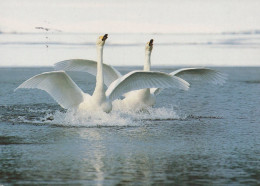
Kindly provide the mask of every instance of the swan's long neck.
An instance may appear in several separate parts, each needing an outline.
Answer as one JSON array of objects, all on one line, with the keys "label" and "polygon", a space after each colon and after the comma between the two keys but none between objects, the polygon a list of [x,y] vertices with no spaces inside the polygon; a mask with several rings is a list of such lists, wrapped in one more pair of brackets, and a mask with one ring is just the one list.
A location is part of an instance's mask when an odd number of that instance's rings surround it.
[{"label": "swan's long neck", "polygon": [[[150,71],[151,65],[151,51],[147,50],[145,52],[145,58],[144,69],[142,70],[146,71]],[[143,94],[146,96],[150,95],[150,90],[151,89],[148,88],[140,90],[140,94],[142,91],[142,95]]]},{"label": "swan's long neck", "polygon": [[97,70],[96,81],[96,85],[93,95],[97,95],[104,96],[105,94],[104,85],[103,68],[103,46],[97,46]]},{"label": "swan's long neck", "polygon": [[145,60],[144,67],[144,71],[150,71],[151,63],[151,51],[147,50],[145,52]]}]

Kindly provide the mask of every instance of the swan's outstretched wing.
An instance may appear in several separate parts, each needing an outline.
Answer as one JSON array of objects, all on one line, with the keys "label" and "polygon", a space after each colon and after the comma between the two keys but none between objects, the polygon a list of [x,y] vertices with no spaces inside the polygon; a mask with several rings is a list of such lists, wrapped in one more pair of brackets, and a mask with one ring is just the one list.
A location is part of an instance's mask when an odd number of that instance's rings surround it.
[{"label": "swan's outstretched wing", "polygon": [[164,88],[175,87],[180,88],[186,90],[189,88],[189,83],[182,79],[175,76],[173,76],[173,77],[168,74],[160,72],[155,72],[149,71],[151,72],[139,71],[133,71],[123,76],[115,81],[109,86],[107,91],[106,92],[107,97],[112,101],[116,99],[120,96],[127,92],[146,88]]},{"label": "swan's outstretched wing", "polygon": [[46,72],[35,76],[22,83],[20,86],[15,89],[15,91],[20,88],[26,88],[30,89],[34,88],[43,90],[50,94],[53,98],[53,99],[59,103],[61,107],[68,109],[72,107],[76,106],[82,102],[83,100],[83,94],[84,94],[81,90],[74,82],[65,72],[61,71],[55,71],[51,72]]},{"label": "swan's outstretched wing", "polygon": [[[71,60],[67,60],[56,63],[54,66],[56,70],[73,71],[81,71],[89,73],[95,76],[96,76],[97,70],[97,62],[92,60],[76,59],[69,59]],[[110,84],[121,76],[120,72],[111,66],[106,64],[103,64],[104,84],[108,87]]]},{"label": "swan's outstretched wing", "polygon": [[219,72],[215,70],[207,68],[184,68],[177,70],[170,73],[170,75],[175,76],[177,76],[183,78],[183,79],[190,78],[193,80],[198,81],[207,82],[215,84],[221,84],[225,83],[226,77],[226,75]]},{"label": "swan's outstretched wing", "polygon": [[[184,68],[177,70],[170,73],[170,75],[175,76],[177,76],[186,80],[188,80],[185,78],[189,78],[189,80],[191,80],[205,82],[216,84],[221,84],[225,83],[227,77],[226,76],[226,75],[219,72],[215,70],[207,68]],[[151,93],[155,94],[153,95],[158,95],[164,89],[158,88],[153,88],[152,90],[151,88]]]}]

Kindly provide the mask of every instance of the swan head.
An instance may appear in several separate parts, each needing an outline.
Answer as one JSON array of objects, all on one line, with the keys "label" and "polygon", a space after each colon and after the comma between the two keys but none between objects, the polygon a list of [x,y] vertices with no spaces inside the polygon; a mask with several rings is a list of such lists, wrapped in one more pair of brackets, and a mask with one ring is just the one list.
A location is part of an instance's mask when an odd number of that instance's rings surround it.
[{"label": "swan head", "polygon": [[153,39],[152,39],[148,42],[147,43],[145,49],[147,51],[151,52],[153,48]]},{"label": "swan head", "polygon": [[105,42],[108,37],[108,34],[103,35],[105,36],[100,36],[97,40],[96,45],[99,46],[104,46]]}]

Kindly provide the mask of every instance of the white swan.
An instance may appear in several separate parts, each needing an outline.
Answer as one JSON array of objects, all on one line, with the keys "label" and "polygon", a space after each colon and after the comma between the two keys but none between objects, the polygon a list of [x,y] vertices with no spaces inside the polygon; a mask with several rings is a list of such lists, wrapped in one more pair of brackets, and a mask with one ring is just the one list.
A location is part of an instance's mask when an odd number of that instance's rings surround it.
[{"label": "white swan", "polygon": [[[139,110],[144,109],[148,106],[148,107],[153,106],[156,102],[156,98],[154,94],[154,93],[151,92],[150,88],[145,88],[147,89],[138,90],[129,92],[124,95],[125,97],[121,102],[120,100],[120,104],[122,104],[129,109]],[[143,70],[146,72],[149,72],[151,67],[151,61],[150,61],[152,49],[153,49],[153,39],[151,39],[150,42],[147,43],[145,47],[145,61]]]},{"label": "white swan", "polygon": [[105,36],[100,36],[97,41],[96,45],[97,47],[98,61],[96,65],[96,86],[94,92],[92,96],[83,92],[74,82],[64,71],[56,71],[43,73],[35,76],[29,79],[23,83],[18,87],[14,90],[21,88],[35,88],[39,89],[44,90],[52,96],[60,105],[62,107],[67,109],[76,108],[79,110],[101,110],[105,112],[110,112],[112,108],[111,102],[116,99],[120,96],[127,92],[140,89],[147,88],[163,88],[176,87],[184,89],[188,89],[189,85],[188,83],[180,78],[171,76],[165,73],[157,72],[152,72],[134,71],[122,76],[112,83],[109,86],[106,92],[105,91],[104,83],[103,64],[103,47],[107,38],[107,34],[103,35]]},{"label": "white swan", "polygon": [[[215,70],[207,68],[183,68],[178,70],[177,70],[170,73],[171,77],[175,77],[177,76],[183,79],[184,79],[190,76],[193,80],[198,80],[206,82],[210,82],[216,84],[223,84],[225,81],[225,75]],[[130,108],[138,109],[142,109],[148,106],[153,106],[156,102],[156,95],[157,95],[164,89],[160,88],[151,88],[153,89],[146,88],[148,89],[139,90],[130,92],[125,94],[125,99],[121,102],[126,105]],[[145,71],[149,72],[151,67],[151,55],[153,47],[153,39],[152,39],[146,44],[145,51],[145,56],[144,71]]]}]

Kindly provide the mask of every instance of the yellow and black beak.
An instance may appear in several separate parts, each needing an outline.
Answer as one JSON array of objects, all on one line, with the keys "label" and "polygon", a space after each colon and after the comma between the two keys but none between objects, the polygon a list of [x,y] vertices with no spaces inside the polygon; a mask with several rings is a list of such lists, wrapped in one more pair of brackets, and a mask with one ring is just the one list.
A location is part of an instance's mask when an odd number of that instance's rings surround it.
[{"label": "yellow and black beak", "polygon": [[108,34],[106,34],[102,37],[102,41],[104,41],[108,38]]},{"label": "yellow and black beak", "polygon": [[149,46],[153,46],[153,39],[151,39],[149,43]]}]

